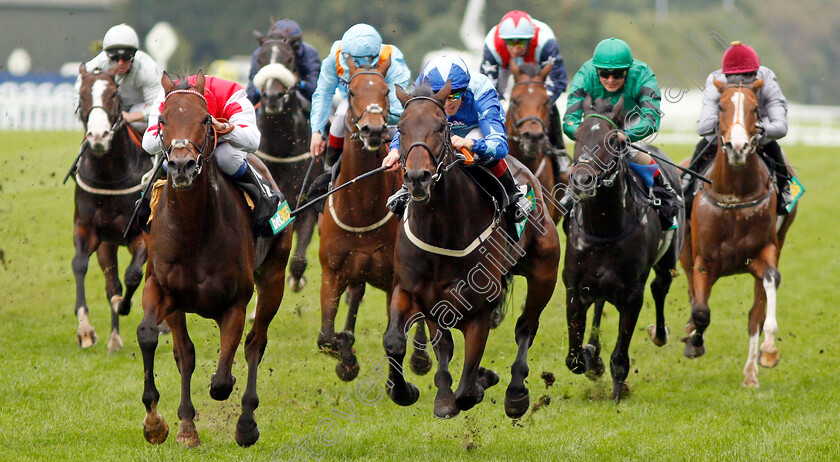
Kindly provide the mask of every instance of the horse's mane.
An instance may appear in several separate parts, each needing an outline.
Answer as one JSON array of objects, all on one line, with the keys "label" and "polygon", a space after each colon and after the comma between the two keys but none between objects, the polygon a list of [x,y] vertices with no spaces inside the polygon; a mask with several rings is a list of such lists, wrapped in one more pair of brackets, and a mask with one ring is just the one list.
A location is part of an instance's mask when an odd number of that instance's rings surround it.
[{"label": "horse's mane", "polygon": [[520,71],[526,75],[530,77],[536,77],[543,69],[534,63],[524,63],[519,66]]}]

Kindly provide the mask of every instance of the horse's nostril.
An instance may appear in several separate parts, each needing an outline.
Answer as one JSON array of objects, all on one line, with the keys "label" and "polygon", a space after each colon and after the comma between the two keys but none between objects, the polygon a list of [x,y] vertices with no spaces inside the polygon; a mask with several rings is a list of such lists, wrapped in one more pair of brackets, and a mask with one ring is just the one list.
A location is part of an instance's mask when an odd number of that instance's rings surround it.
[{"label": "horse's nostril", "polygon": [[189,159],[186,163],[185,168],[185,172],[191,172],[197,168],[197,162],[193,159]]},{"label": "horse's nostril", "polygon": [[432,176],[431,172],[427,170],[424,170],[420,180],[422,184],[426,184],[430,182],[431,182]]}]

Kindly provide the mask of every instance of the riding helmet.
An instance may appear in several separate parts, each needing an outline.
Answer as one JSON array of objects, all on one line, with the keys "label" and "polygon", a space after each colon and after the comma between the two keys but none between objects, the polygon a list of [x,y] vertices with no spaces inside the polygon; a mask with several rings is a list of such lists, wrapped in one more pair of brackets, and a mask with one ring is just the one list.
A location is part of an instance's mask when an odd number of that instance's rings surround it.
[{"label": "riding helmet", "polygon": [[759,56],[753,48],[739,41],[733,41],[730,48],[725,51],[722,60],[722,72],[725,74],[743,74],[755,72],[759,69],[760,63]]},{"label": "riding helmet", "polygon": [[137,35],[133,28],[124,23],[113,26],[109,29],[104,36],[102,44],[104,50],[108,50],[116,48],[128,48],[139,49],[139,40]]},{"label": "riding helmet", "polygon": [[603,40],[596,46],[592,59],[594,67],[600,69],[623,69],[631,67],[633,63],[633,58],[631,50],[628,44],[623,40],[612,37],[611,38]]},{"label": "riding helmet", "polygon": [[447,81],[452,80],[451,87],[452,91],[460,90],[467,88],[470,82],[470,74],[466,64],[461,57],[453,55],[441,55],[431,59],[425,66],[418,80],[428,82],[433,92],[438,92],[446,85]]}]

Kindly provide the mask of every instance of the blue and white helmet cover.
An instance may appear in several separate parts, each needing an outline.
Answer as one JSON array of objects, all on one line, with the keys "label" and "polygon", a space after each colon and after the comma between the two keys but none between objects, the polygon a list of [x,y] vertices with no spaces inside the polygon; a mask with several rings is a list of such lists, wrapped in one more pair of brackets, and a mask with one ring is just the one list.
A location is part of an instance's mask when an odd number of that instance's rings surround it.
[{"label": "blue and white helmet cover", "polygon": [[341,49],[342,53],[347,53],[351,56],[356,57],[378,57],[382,46],[382,39],[379,33],[371,25],[360,23],[349,28],[342,37],[341,42]]},{"label": "blue and white helmet cover", "polygon": [[441,55],[431,59],[426,65],[417,80],[417,83],[428,82],[432,91],[437,92],[441,90],[451,78],[452,81],[451,88],[453,91],[467,88],[471,80],[470,73],[465,62],[460,57],[452,55]]}]

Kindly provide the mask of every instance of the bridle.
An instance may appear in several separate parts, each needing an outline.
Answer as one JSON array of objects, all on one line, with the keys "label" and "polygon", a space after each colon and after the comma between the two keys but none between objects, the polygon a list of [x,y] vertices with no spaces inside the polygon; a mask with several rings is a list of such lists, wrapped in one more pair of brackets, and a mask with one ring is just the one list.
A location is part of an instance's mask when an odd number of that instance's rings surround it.
[{"label": "bridle", "polygon": [[[539,124],[544,134],[548,132],[545,121],[540,116],[527,116],[520,119],[514,119],[511,140],[519,142],[521,138],[521,128],[528,123],[535,123]],[[546,87],[545,82],[534,80],[528,80],[515,83],[511,89],[511,94],[516,87],[521,85],[532,84],[540,85]],[[515,109],[517,106],[511,98],[508,110],[509,115],[515,115]]]},{"label": "bridle", "polygon": [[[401,153],[400,159],[404,174],[406,171],[406,162],[411,150],[417,147],[423,148],[429,155],[436,166],[435,173],[432,178],[432,187],[441,179],[442,175],[455,166],[463,163],[464,159],[456,156],[454,148],[451,142],[451,128],[447,120],[443,133],[444,139],[443,146],[440,153],[436,155],[430,146],[422,141],[413,142],[405,151],[404,155]],[[432,102],[444,113],[444,120],[446,120],[445,110],[442,104],[433,98],[426,96],[416,96],[409,99],[404,105],[404,109],[408,107],[412,102],[420,100],[427,100]],[[451,157],[455,157],[453,161],[447,164],[446,160]]]},{"label": "bridle", "polygon": [[[736,126],[740,126],[744,129],[745,133],[750,133],[743,120],[740,120],[740,112],[736,109],[735,120],[728,128],[726,132],[722,133],[720,129],[720,123],[719,118],[716,132],[719,140],[719,144],[726,154],[730,154],[732,147],[727,145],[727,138],[731,138],[732,129]],[[749,149],[746,153],[746,155],[753,154],[756,150],[758,142],[758,131],[756,131],[750,138],[748,143]],[[743,95],[742,90],[745,88],[749,90],[755,95],[750,86],[742,83],[737,84],[729,84],[724,87],[724,91],[731,88],[737,88],[737,92]],[[757,111],[757,108],[753,111]]]},{"label": "bridle", "polygon": [[368,114],[378,114],[382,115],[384,121],[389,109],[387,101],[384,108],[376,103],[372,103],[366,106],[361,113],[357,115],[352,102],[353,93],[349,89],[350,85],[355,78],[360,75],[375,75],[385,79],[383,75],[377,71],[367,70],[363,70],[355,73],[351,76],[348,82],[348,94],[347,101],[348,107],[347,112],[347,116],[344,121],[346,130],[351,134],[351,139],[360,139],[361,128],[357,123]]},{"label": "bridle", "polygon": [[[595,179],[594,185],[586,185],[587,190],[591,190],[591,196],[595,196],[599,188],[604,187],[612,187],[615,183],[617,177],[621,170],[619,166],[620,161],[626,161],[623,151],[618,162],[611,158],[609,162],[604,162],[589,152],[585,152],[584,154],[574,160],[570,174],[570,181],[573,181],[575,171],[579,168],[587,168]],[[583,117],[583,121],[589,118],[599,118],[608,121],[616,131],[619,129],[615,122],[608,117],[601,114],[593,113]],[[591,165],[596,165],[601,172],[595,174],[594,169]],[[604,168],[605,164],[607,168]]]},{"label": "bridle", "polygon": [[[111,99],[113,108],[110,112],[104,105],[92,105],[84,114],[80,114],[80,119],[86,128],[88,123],[91,112],[95,109],[100,109],[108,115],[108,120],[114,120],[110,130],[114,133],[125,125],[125,121],[122,115],[122,106],[118,91],[115,91]],[[113,76],[98,69],[97,69],[85,75],[85,79],[89,76],[94,76],[103,74],[108,77],[112,84],[118,88],[118,86]]]},{"label": "bridle", "polygon": [[[270,40],[266,40],[261,43],[261,47],[274,43],[283,43],[288,45],[292,51],[289,66],[282,63],[276,63],[273,55],[269,62],[261,66],[260,69],[270,64],[281,64],[294,72],[295,66],[295,47],[285,39],[272,39]],[[281,83],[280,84],[285,90],[281,92],[278,92],[279,104],[281,111],[291,96],[296,92],[300,84],[299,80],[294,85],[287,87]],[[265,96],[261,88],[260,91],[260,96],[261,100]]]},{"label": "bridle", "polygon": [[[189,139],[173,139],[167,147],[163,138],[163,129],[165,125],[165,119],[159,121],[161,126],[158,135],[160,144],[166,161],[168,162],[171,152],[177,149],[188,149],[196,158],[196,169],[194,177],[199,175],[205,162],[213,156],[217,142],[217,138],[215,129],[212,124],[212,117],[208,112],[201,124],[206,126],[205,138],[203,144],[199,147],[196,143]],[[195,90],[187,89],[175,89],[165,95],[164,103],[174,94],[191,94],[200,97],[207,108],[207,103],[204,95]],[[204,151],[213,139],[212,149],[209,155],[204,156]]]}]

